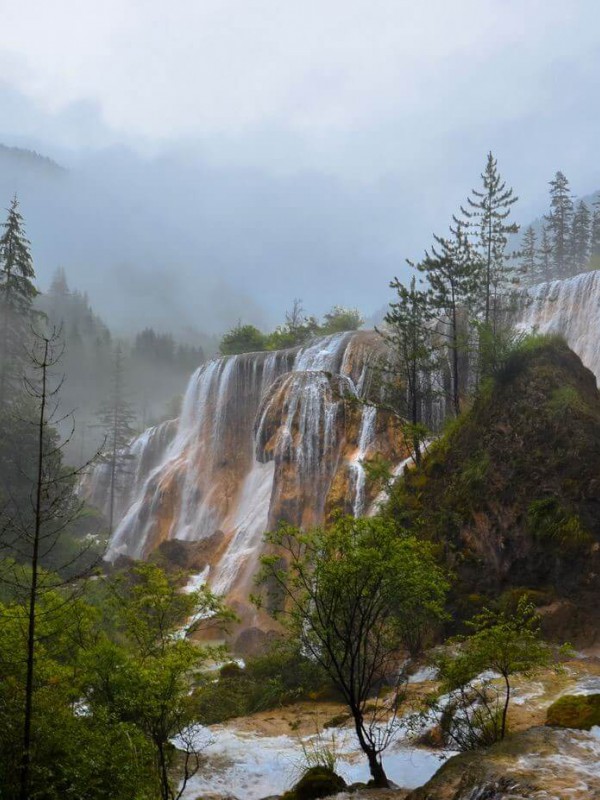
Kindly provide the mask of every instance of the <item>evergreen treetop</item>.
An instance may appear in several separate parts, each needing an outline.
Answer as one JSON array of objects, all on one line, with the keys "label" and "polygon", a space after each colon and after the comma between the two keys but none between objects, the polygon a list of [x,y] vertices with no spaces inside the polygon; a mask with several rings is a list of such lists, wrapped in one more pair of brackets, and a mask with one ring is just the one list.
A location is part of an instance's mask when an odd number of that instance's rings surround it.
[{"label": "evergreen treetop", "polygon": [[34,299],[37,295],[38,291],[34,283],[35,274],[30,249],[30,243],[25,234],[23,217],[20,212],[18,199],[15,194],[9,209],[6,221],[3,225],[4,231],[0,239],[0,292],[5,310],[23,314],[28,312]]},{"label": "evergreen treetop", "polygon": [[487,325],[497,312],[495,306],[497,297],[504,291],[508,283],[511,271],[510,262],[511,256],[506,251],[510,235],[518,233],[519,227],[516,223],[509,221],[512,207],[518,200],[512,188],[508,187],[498,171],[497,161],[489,151],[485,169],[481,175],[482,185],[481,189],[473,189],[470,197],[467,198],[467,207],[461,206],[461,217],[454,216],[455,232],[461,227],[476,244],[484,263],[483,279],[481,284],[484,321]]},{"label": "evergreen treetop", "polygon": [[549,238],[552,246],[552,256],[553,278],[563,278],[568,275],[571,264],[571,240],[573,213],[573,202],[568,180],[562,172],[558,171],[550,184],[550,194],[551,198],[549,214],[545,218],[547,225]]}]

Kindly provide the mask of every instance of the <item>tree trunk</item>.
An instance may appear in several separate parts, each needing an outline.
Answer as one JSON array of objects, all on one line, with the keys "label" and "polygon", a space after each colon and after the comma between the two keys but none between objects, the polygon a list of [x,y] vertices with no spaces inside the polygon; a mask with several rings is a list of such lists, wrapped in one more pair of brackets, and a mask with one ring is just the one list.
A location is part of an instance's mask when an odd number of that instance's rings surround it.
[{"label": "tree trunk", "polygon": [[367,757],[369,764],[369,768],[374,785],[379,788],[389,788],[389,783],[381,762],[375,749],[367,740],[365,733],[363,719],[362,715],[359,709],[351,708],[351,711],[354,718],[356,732],[361,748]]},{"label": "tree trunk", "polygon": [[31,581],[29,597],[26,683],[23,741],[23,747],[20,774],[20,800],[28,800],[29,794],[31,755],[31,726],[33,707],[33,690],[35,647],[35,633],[39,548],[42,514],[41,506],[42,500],[43,465],[44,453],[44,433],[47,392],[47,374],[49,343],[46,339],[44,345],[44,359],[42,365],[42,386],[39,421],[38,426],[38,460],[36,480],[35,517],[31,570]]},{"label": "tree trunk", "polygon": [[504,679],[506,688],[505,701],[502,714],[501,729],[501,739],[504,739],[506,731],[507,717],[509,705],[510,701],[511,691],[509,680],[507,675],[503,675]]},{"label": "tree trunk", "polygon": [[452,316],[452,345],[453,367],[453,403],[455,415],[458,417],[460,413],[460,398],[459,375],[459,360],[458,325],[456,305],[453,301]]}]

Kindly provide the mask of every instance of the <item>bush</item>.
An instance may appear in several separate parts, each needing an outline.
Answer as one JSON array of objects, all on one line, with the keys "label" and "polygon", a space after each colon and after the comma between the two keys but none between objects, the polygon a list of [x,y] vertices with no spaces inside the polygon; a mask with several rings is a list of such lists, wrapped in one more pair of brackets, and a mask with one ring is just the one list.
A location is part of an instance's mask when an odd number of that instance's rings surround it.
[{"label": "bush", "polygon": [[231,355],[251,352],[262,351],[266,349],[266,342],[264,334],[257,328],[252,325],[243,325],[240,323],[234,328],[227,332],[222,338],[219,347],[221,355]]},{"label": "bush", "polygon": [[227,663],[220,669],[218,681],[208,680],[195,691],[194,702],[197,716],[203,724],[215,724],[231,718],[279,707],[307,698],[329,687],[320,668],[313,662],[298,653],[295,649],[279,645],[266,654],[249,659],[244,669],[235,663]]},{"label": "bush", "polygon": [[592,695],[565,695],[553,703],[548,709],[546,722],[547,726],[588,730],[595,726],[600,726],[600,694]]}]

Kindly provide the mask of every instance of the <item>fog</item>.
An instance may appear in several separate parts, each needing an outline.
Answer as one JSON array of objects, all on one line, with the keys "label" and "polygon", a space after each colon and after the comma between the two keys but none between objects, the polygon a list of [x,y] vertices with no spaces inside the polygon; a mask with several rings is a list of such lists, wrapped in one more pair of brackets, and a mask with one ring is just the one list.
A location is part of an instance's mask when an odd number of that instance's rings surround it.
[{"label": "fog", "polygon": [[420,5],[388,0],[315,3],[182,2],[170,9],[157,2],[52,3],[29,0],[14,6],[0,1],[0,143],[34,149],[64,168],[0,153],[0,203],[19,191],[42,289],[58,265],[65,267],[71,286],[88,292],[94,309],[118,332],[128,333],[149,325],[180,335],[197,330],[219,333],[240,319],[266,327],[278,323],[294,297],[301,297],[308,312],[321,314],[334,303],[358,306],[366,316],[387,302],[390,277],[406,274],[405,258],[417,258],[477,181],[489,148],[498,156],[500,170],[521,197],[516,216],[525,223],[546,210],[548,181],[558,168],[566,173],[576,194],[586,195],[600,186],[599,119],[595,106],[599,45],[593,2],[461,2],[451,5],[435,0]]}]

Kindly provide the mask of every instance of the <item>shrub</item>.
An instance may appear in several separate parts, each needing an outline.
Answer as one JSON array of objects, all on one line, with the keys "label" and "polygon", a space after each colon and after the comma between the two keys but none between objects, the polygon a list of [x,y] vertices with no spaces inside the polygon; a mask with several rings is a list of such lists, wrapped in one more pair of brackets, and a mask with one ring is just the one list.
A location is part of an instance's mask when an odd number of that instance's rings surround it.
[{"label": "shrub", "polygon": [[222,338],[219,347],[221,355],[231,355],[265,350],[266,346],[265,336],[259,329],[252,325],[243,325],[240,323],[229,331]]}]

